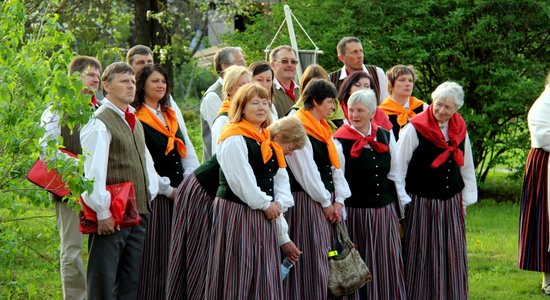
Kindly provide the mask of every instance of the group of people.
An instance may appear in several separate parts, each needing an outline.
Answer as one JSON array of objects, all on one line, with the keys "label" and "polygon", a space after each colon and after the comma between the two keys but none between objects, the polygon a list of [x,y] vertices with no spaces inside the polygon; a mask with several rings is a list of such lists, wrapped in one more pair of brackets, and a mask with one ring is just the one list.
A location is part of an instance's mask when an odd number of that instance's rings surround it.
[{"label": "group of people", "polygon": [[[71,131],[59,124],[60,115],[47,109],[41,118],[47,132],[41,143],[62,137],[64,145],[70,152],[85,153],[85,176],[93,181],[93,192],[82,194],[82,200],[98,215],[97,233],[90,234],[87,276],[83,272],[80,250],[83,237],[77,235],[78,219],[60,199],[55,204],[66,211],[58,214],[62,253],[62,279],[65,299],[328,299],[329,252],[337,250],[335,223],[342,222],[372,274],[373,281],[344,298],[355,299],[464,299],[468,297],[467,259],[464,220],[467,206],[477,201],[477,190],[471,148],[465,122],[458,112],[464,101],[463,88],[455,82],[444,82],[433,91],[431,105],[412,96],[417,76],[412,66],[396,65],[385,73],[380,67],[364,65],[361,41],[354,37],[345,37],[336,46],[342,69],[329,73],[319,65],[309,65],[297,84],[294,80],[299,57],[292,47],[284,45],[271,50],[268,61],[254,62],[247,67],[240,47],[223,47],[214,58],[214,68],[220,76],[201,98],[200,111],[203,146],[202,165],[198,161],[181,113],[171,95],[172,79],[161,66],[153,64],[153,54],[149,48],[139,45],[129,50],[126,62],[110,63],[101,76],[104,99],[98,102],[93,95],[99,84],[100,64],[96,59],[84,56],[75,58],[70,67],[71,74],[79,72],[93,103],[94,117],[84,126]],[[141,222],[133,227],[121,228],[109,212],[111,196],[106,188],[109,184],[133,181]],[[294,265],[287,277],[281,281],[281,261],[286,258]]]}]

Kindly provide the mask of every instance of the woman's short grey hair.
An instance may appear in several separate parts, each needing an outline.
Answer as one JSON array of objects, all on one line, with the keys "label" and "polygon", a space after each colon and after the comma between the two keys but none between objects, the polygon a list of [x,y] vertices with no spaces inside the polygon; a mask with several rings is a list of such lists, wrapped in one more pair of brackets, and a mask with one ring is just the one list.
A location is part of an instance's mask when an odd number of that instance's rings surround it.
[{"label": "woman's short grey hair", "polygon": [[453,99],[456,106],[456,110],[460,109],[464,103],[464,93],[463,89],[460,85],[455,82],[449,81],[440,84],[431,94],[433,102],[442,99]]},{"label": "woman's short grey hair", "polygon": [[356,104],[361,104],[365,106],[368,110],[369,112],[373,113],[376,111],[377,103],[376,96],[373,90],[371,89],[368,89],[364,90],[359,90],[353,93],[352,94],[348,100],[348,107],[350,107]]}]

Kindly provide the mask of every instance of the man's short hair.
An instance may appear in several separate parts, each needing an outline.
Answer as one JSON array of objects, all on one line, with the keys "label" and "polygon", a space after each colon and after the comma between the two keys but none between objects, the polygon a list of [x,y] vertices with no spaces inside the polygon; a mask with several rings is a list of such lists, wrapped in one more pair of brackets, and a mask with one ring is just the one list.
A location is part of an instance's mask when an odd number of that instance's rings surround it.
[{"label": "man's short hair", "polygon": [[296,55],[294,56],[298,56],[295,50],[291,47],[287,45],[281,45],[271,50],[269,57],[270,63],[271,63],[275,62],[278,54],[281,50],[285,50],[293,52]]},{"label": "man's short hair", "polygon": [[136,45],[131,48],[128,51],[126,56],[126,60],[128,64],[132,65],[134,56],[137,55],[149,55],[153,56],[153,52],[152,51],[149,47],[142,45]]},{"label": "man's short hair", "polygon": [[[102,81],[111,82],[115,74],[128,74],[135,75],[135,71],[134,70],[128,63],[122,62],[114,62],[107,66],[103,73],[102,74],[101,79]],[[106,92],[104,88],[103,90],[103,94],[107,96],[107,90]]]},{"label": "man's short hair", "polygon": [[215,54],[214,59],[214,67],[218,75],[221,75],[223,70],[222,69],[222,65],[224,64],[229,65],[227,66],[233,65],[233,59],[234,61],[233,53],[240,52],[242,53],[242,48],[240,47],[224,47]]},{"label": "man's short hair", "polygon": [[81,73],[81,74],[85,72],[89,67],[92,67],[98,69],[100,73],[101,71],[101,64],[99,60],[93,57],[89,56],[76,56],[71,62],[69,66],[69,75],[71,75],[77,72]]},{"label": "man's short hair", "polygon": [[354,37],[343,37],[338,43],[336,48],[337,50],[337,54],[340,55],[344,55],[346,51],[347,45],[348,44],[354,42],[360,43],[361,45],[361,41],[358,38]]}]

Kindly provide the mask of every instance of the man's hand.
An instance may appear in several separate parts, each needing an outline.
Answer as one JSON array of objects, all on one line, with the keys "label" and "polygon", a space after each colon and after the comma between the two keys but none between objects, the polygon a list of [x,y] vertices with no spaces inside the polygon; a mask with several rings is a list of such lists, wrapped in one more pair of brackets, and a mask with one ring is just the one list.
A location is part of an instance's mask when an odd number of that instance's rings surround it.
[{"label": "man's hand", "polygon": [[117,231],[121,229],[117,225],[115,229],[115,220],[114,216],[109,218],[104,220],[98,220],[97,233],[100,235],[110,235],[114,233],[116,228]]}]

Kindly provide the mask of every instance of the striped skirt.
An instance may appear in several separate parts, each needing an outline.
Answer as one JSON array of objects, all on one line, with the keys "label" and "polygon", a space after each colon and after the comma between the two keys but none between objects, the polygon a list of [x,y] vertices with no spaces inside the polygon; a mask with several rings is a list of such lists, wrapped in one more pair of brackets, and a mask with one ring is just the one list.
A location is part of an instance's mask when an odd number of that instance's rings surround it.
[{"label": "striped skirt", "polygon": [[213,198],[208,195],[192,173],[180,185],[174,205],[171,244],[169,259],[166,289],[166,299],[203,299],[206,274],[206,267],[208,260],[208,238],[210,234],[212,222],[212,208]]},{"label": "striped skirt", "polygon": [[398,228],[399,222],[395,207],[392,203],[380,208],[346,208],[348,216],[346,224],[350,238],[357,246],[357,248],[370,271],[373,277],[372,281],[359,290],[359,299],[406,299],[403,264],[401,256],[401,241]]},{"label": "striped skirt", "polygon": [[170,242],[171,235],[172,221],[173,201],[162,195],[158,195],[151,203],[151,210],[149,223],[144,244],[141,262],[140,284],[138,290],[138,299],[164,299]]},{"label": "striped skirt", "polygon": [[280,253],[277,241],[277,229],[276,222],[268,221],[262,210],[254,210],[245,205],[236,203],[220,198],[215,198],[213,209],[213,223],[209,247],[205,294],[204,299],[282,299],[282,286],[280,278]]},{"label": "striped skirt", "polygon": [[549,235],[548,198],[548,176],[549,152],[545,151],[541,148],[532,148],[529,153],[526,164],[526,168],[520,205],[519,243],[518,266],[521,269],[543,272],[550,272]]},{"label": "striped skirt", "polygon": [[457,299],[463,300],[468,298],[468,275],[467,254],[465,234],[465,224],[462,203],[462,195],[459,193],[449,199],[444,200],[434,199],[429,199],[411,195],[412,201],[406,211],[407,227],[404,249],[405,279],[408,299],[444,299],[448,300]]},{"label": "striped skirt", "polygon": [[283,283],[284,287],[285,299],[290,299],[300,300],[304,299],[313,300],[324,300],[328,298],[328,279],[329,275],[328,256],[329,249],[333,247],[334,231],[331,224],[328,223],[322,211],[320,204],[316,202],[305,192],[292,192],[295,204],[294,207],[289,208],[285,215],[289,228],[289,234],[290,238],[302,252],[299,261],[291,270],[288,276]]}]

